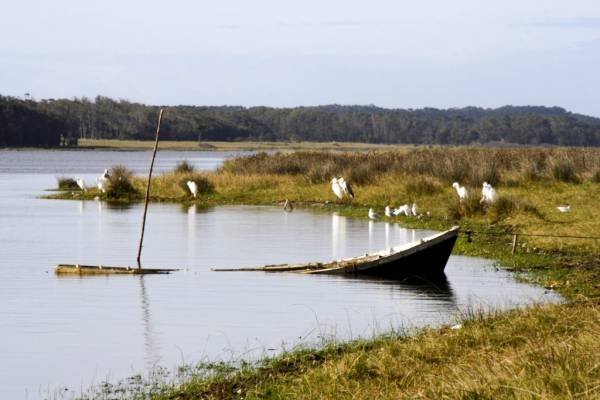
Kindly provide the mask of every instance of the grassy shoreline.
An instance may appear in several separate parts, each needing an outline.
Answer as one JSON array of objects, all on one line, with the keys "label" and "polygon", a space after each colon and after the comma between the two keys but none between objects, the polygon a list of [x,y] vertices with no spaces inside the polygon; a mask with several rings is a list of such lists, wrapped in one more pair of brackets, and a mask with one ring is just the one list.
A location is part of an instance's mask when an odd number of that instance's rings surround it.
[{"label": "grassy shoreline", "polygon": [[[461,330],[425,329],[410,335],[393,335],[341,344],[332,344],[320,350],[299,350],[265,361],[257,366],[228,367],[196,376],[175,385],[165,384],[156,391],[154,399],[237,399],[390,398],[597,398],[600,394],[600,264],[598,241],[539,237],[523,237],[515,255],[510,252],[510,236],[475,234],[471,242],[461,234],[454,253],[498,259],[503,268],[526,274],[524,279],[557,291],[569,301],[565,304],[535,307],[490,315],[466,315]],[[221,170],[209,173],[175,172],[157,176],[153,182],[151,200],[208,206],[223,204],[282,204],[287,197],[296,204],[365,219],[367,207],[375,207],[381,212],[384,205],[417,202],[423,212],[429,211],[431,217],[418,219],[405,217],[389,219],[408,227],[442,229],[457,223],[465,230],[481,232],[524,232],[542,234],[600,236],[600,184],[595,181],[598,151],[571,153],[568,149],[563,151],[549,150],[539,153],[520,150],[495,153],[491,150],[457,152],[444,162],[442,153],[420,154],[413,167],[411,156],[398,159],[390,154],[380,166],[381,156],[346,154],[337,158],[321,153],[293,155],[255,156],[227,162]],[[482,207],[477,198],[470,203],[459,203],[449,183],[453,180],[452,168],[456,169],[475,196],[479,195],[478,180],[493,180],[502,200],[496,206]],[[351,202],[335,202],[326,178],[333,173],[351,176],[357,197]],[[194,200],[182,183],[195,178],[210,182],[207,191]],[[101,194],[95,189],[85,193],[66,191],[48,197],[68,199],[91,199]],[[132,178],[132,184],[140,194],[144,188],[143,178]],[[571,213],[558,213],[556,206],[565,203],[572,205]],[[547,165],[529,165],[529,159],[544,156]],[[469,160],[469,169],[461,169],[465,153]],[[121,201],[139,201],[139,197],[117,198]],[[424,163],[444,166],[427,169]],[[357,156],[348,166],[345,159]],[[487,163],[493,154],[492,169]]]}]

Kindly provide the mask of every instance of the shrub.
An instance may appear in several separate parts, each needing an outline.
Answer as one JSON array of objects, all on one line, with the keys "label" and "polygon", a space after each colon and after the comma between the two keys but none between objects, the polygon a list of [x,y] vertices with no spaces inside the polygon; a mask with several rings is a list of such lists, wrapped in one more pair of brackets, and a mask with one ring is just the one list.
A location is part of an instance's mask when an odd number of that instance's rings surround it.
[{"label": "shrub", "polygon": [[556,161],[555,162],[552,167],[552,174],[554,178],[558,181],[566,182],[571,183],[579,183],[580,180],[576,172],[575,166],[571,159],[563,158]]},{"label": "shrub", "polygon": [[469,189],[470,196],[466,200],[461,201],[454,196],[453,197],[452,201],[447,204],[447,214],[450,219],[456,220],[467,217],[471,217],[479,213],[483,213],[484,207],[480,202],[479,197],[473,194],[475,193],[473,189]]},{"label": "shrub", "polygon": [[183,161],[178,162],[174,170],[175,173],[193,173],[195,169],[195,167],[186,160],[181,160]]},{"label": "shrub", "polygon": [[119,199],[125,198],[130,199],[140,198],[140,193],[134,186],[132,182],[133,176],[133,171],[122,165],[112,166],[110,173],[110,178],[106,194],[108,198]]},{"label": "shrub", "polygon": [[63,177],[58,177],[57,179],[58,185],[58,189],[61,190],[78,190],[80,189],[76,182],[73,178]]},{"label": "shrub", "polygon": [[600,169],[599,169],[592,175],[591,180],[592,182],[596,183],[600,183]]}]

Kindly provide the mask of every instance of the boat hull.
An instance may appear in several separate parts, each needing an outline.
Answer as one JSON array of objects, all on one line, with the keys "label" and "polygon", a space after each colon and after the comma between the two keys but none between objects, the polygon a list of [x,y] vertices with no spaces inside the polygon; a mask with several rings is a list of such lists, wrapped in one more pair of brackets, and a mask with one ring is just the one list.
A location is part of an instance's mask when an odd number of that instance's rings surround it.
[{"label": "boat hull", "polygon": [[275,272],[291,272],[307,274],[334,274],[379,276],[388,278],[399,279],[414,277],[429,279],[435,279],[444,278],[444,270],[458,236],[459,228],[456,226],[449,230],[419,240],[415,242],[370,254],[327,263],[316,263],[272,265],[256,268],[212,269],[216,271],[252,271]]}]

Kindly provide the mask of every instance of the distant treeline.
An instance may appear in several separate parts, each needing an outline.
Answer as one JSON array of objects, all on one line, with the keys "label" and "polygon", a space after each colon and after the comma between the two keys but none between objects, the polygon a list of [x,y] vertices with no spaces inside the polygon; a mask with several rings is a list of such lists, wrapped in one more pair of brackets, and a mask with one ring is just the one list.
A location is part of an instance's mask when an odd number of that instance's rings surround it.
[{"label": "distant treeline", "polygon": [[[223,141],[251,140],[260,141],[325,141],[405,144],[484,144],[501,142],[530,145],[547,144],[573,146],[600,146],[600,119],[568,112],[560,107],[509,106],[493,109],[471,107],[443,110],[431,108],[417,109],[386,109],[373,106],[328,106],[286,108],[223,106],[171,106],[167,108],[161,131],[164,140],[200,140]],[[2,139],[3,135],[22,135],[15,127],[39,129],[36,115],[52,123],[38,133],[40,145],[46,145],[55,140],[58,128],[65,139],[89,138],[98,139],[128,139],[151,140],[156,122],[158,107],[98,96],[93,100],[88,99],[27,101],[3,97],[0,103],[0,145],[19,141]],[[25,116],[28,111],[32,115],[31,126]]]},{"label": "distant treeline", "polygon": [[53,147],[61,144],[61,133],[66,132],[66,125],[59,119],[45,112],[39,110],[38,104],[30,101],[22,101],[17,99],[4,97],[0,96],[0,147]]}]

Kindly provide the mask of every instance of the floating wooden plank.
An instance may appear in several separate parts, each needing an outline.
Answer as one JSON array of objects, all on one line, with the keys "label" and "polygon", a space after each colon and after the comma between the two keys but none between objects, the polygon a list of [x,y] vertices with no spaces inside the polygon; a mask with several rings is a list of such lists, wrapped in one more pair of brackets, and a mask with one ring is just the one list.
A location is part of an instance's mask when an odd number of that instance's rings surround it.
[{"label": "floating wooden plank", "polygon": [[220,272],[233,271],[291,272],[309,274],[357,274],[376,275],[393,278],[403,278],[408,276],[433,277],[443,276],[443,272],[458,235],[459,227],[455,226],[449,230],[419,240],[405,245],[395,247],[370,254],[324,263],[315,262],[299,264],[286,264],[270,265],[254,268],[215,268],[211,270]]},{"label": "floating wooden plank", "polygon": [[59,275],[65,274],[80,275],[100,275],[123,274],[137,275],[154,274],[167,274],[178,270],[179,269],[137,268],[117,266],[94,265],[72,264],[59,264],[55,269],[55,273]]}]

